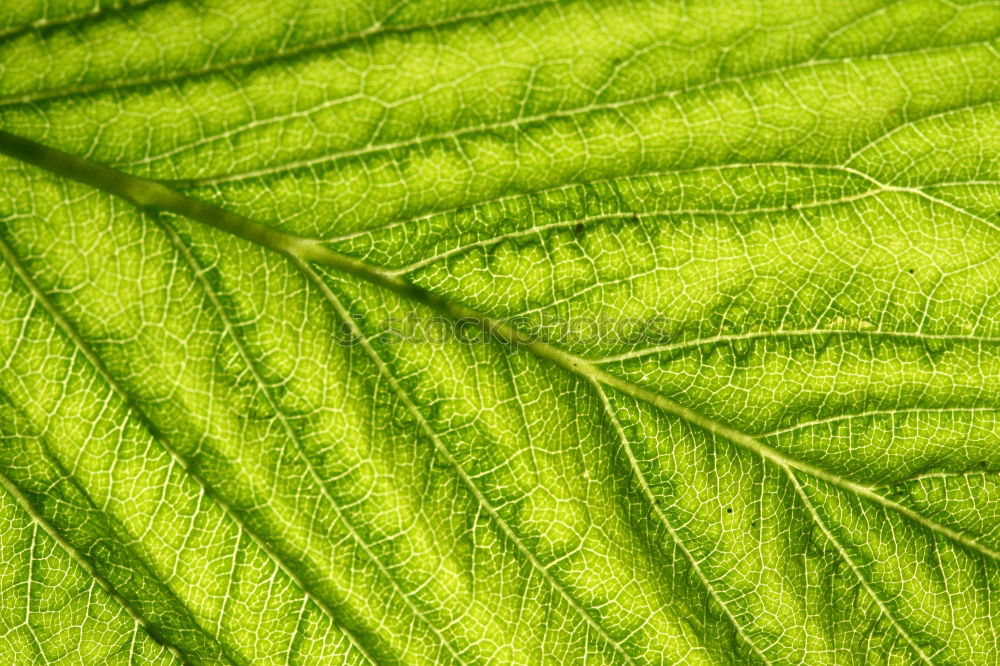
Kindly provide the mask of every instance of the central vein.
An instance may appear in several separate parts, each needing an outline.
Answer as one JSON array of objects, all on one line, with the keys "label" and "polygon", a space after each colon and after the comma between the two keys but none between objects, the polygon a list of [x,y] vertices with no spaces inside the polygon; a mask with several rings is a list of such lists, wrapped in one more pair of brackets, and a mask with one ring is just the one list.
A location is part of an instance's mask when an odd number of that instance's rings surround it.
[{"label": "central vein", "polygon": [[502,342],[519,346],[528,352],[588,381],[599,383],[675,416],[751,451],[789,473],[795,470],[852,493],[901,515],[926,528],[999,562],[1000,553],[970,537],[935,521],[885,496],[872,487],[861,484],[785,454],[750,435],[683,405],[663,395],[599,368],[588,360],[542,341],[499,320],[407,281],[399,275],[331,249],[321,241],[292,234],[184,195],[158,182],[126,173],[0,130],[0,152],[53,173],[94,187],[131,203],[142,209],[171,212],[224,231],[285,255],[296,263],[305,262],[326,266],[387,289],[410,300],[425,304],[457,321],[475,325]]}]

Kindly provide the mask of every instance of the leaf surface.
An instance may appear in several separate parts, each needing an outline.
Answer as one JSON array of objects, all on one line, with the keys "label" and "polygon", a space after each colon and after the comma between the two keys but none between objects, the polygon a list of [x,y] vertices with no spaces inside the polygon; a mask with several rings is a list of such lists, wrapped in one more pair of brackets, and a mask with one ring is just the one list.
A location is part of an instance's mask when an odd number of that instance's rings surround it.
[{"label": "leaf surface", "polygon": [[[479,663],[736,664],[997,663],[1000,580],[1000,299],[1000,6],[995,2],[736,2],[283,2],[23,2],[0,18],[0,128],[83,159],[60,171],[51,160],[0,158],[0,653],[18,663]],[[131,176],[94,180],[103,163]]]}]

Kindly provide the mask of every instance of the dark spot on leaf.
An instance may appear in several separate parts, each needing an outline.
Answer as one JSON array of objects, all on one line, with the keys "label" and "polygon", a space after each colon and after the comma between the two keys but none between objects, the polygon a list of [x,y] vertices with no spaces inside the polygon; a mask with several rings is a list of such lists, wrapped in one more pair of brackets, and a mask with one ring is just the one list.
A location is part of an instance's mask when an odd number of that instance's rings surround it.
[{"label": "dark spot on leaf", "polygon": [[577,223],[573,228],[573,233],[577,235],[579,235],[583,233],[584,229],[584,225],[581,223]]},{"label": "dark spot on leaf", "polygon": [[729,506],[726,510],[728,514],[731,514],[733,511],[734,510],[730,507]]},{"label": "dark spot on leaf", "polygon": [[912,275],[914,274],[914,270],[915,269],[911,268],[909,270],[908,268],[908,273]]}]

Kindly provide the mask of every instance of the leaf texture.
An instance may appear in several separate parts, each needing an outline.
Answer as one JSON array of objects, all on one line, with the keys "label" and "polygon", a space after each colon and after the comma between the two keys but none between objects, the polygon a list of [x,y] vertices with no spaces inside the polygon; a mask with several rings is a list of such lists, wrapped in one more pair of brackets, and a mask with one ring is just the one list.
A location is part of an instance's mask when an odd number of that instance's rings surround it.
[{"label": "leaf texture", "polygon": [[[0,129],[82,158],[68,178],[5,156],[0,161],[0,653],[11,664],[396,664],[1000,664],[1000,5],[994,1],[554,1],[144,0],[35,1],[0,10]],[[75,182],[101,163],[136,177],[105,188]],[[220,222],[228,213],[266,226],[255,244]]]}]

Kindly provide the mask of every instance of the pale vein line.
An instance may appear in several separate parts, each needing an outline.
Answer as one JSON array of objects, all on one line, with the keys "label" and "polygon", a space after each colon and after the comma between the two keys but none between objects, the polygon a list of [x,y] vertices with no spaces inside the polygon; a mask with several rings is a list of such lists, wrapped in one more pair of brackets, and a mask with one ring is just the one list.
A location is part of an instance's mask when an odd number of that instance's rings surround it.
[{"label": "pale vein line", "polygon": [[183,664],[191,664],[177,647],[166,641],[131,603],[117,592],[113,587],[96,569],[93,564],[59,533],[35,508],[14,482],[8,477],[4,471],[0,469],[0,484],[23,510],[29,515],[35,528],[40,527],[54,540],[67,555],[104,589],[106,593],[120,605],[136,624],[142,626],[146,633]]},{"label": "pale vein line", "polygon": [[673,541],[683,554],[710,596],[720,607],[737,634],[760,658],[766,664],[772,663],[750,637],[703,571],[699,562],[687,548],[682,540],[671,524],[643,473],[626,434],[623,429],[605,392],[599,383],[591,382],[620,440],[630,466],[648,503],[661,523],[665,528]]},{"label": "pale vein line", "polygon": [[[34,577],[34,564],[36,559],[37,539],[39,522],[35,519],[32,523],[32,533],[31,544],[27,553],[28,565],[26,584],[24,618],[22,623],[42,659],[48,660],[45,650],[31,623],[32,607],[32,585]],[[4,485],[10,491],[13,484],[9,486]],[[0,475],[3,480],[7,478]]]},{"label": "pale vein line", "polygon": [[[573,181],[526,191],[521,191],[441,209],[404,218],[394,219],[385,223],[324,238],[327,242],[337,242],[365,236],[371,237],[378,233],[401,227],[408,226],[414,223],[467,210],[474,210],[514,200],[535,197],[605,184],[620,184],[643,183],[654,177],[679,176],[709,171],[736,170],[745,169],[757,171],[773,167],[785,169],[800,169],[814,171],[848,172],[840,166],[786,161],[760,161],[756,162],[735,162],[676,168],[660,168],[638,171],[634,173]],[[872,182],[866,178],[866,182]]]},{"label": "pale vein line", "polygon": [[[356,148],[239,172],[230,172],[223,175],[172,180],[175,186],[191,187],[212,185],[255,178],[330,163],[348,158],[412,147],[443,140],[457,140],[464,136],[506,129],[514,129],[526,125],[560,119],[572,119],[595,112],[614,111],[675,98],[715,88],[743,84],[747,78],[757,79],[802,69],[808,69],[859,61],[891,59],[891,56],[868,55],[852,59],[846,58],[800,63],[753,72],[748,75],[709,80],[689,87],[657,92],[625,100],[592,104],[559,111],[552,111],[460,128],[456,130],[428,134],[397,141],[376,144],[372,143]],[[963,45],[959,47],[942,47],[933,50],[960,50],[970,45]],[[963,104],[960,109],[979,104]],[[116,166],[127,166],[132,163],[124,163]],[[989,42],[976,42],[976,46]],[[0,104],[6,102],[0,97]]]},{"label": "pale vein line", "polygon": [[27,271],[6,241],[0,236],[0,254],[50,316],[58,327],[84,356],[102,379],[123,402],[151,436],[168,454],[173,462],[186,472],[197,484],[204,495],[212,499],[239,529],[249,535],[254,542],[302,592],[311,599],[368,662],[376,663],[356,637],[337,620],[331,608],[313,594],[304,583],[284,562],[271,547],[243,522],[232,507],[190,466],[185,458],[160,434],[155,425],[131,398],[128,392],[109,371],[103,361],[90,347],[71,323],[56,307]]},{"label": "pale vein line", "polygon": [[[708,171],[715,171],[748,169],[752,170],[776,168],[839,172],[859,177],[876,187],[871,191],[879,194],[897,190],[894,186],[884,184],[874,179],[869,175],[852,168],[839,165],[774,160],[751,162],[734,162],[678,168],[657,168],[626,174],[561,183],[557,185],[488,198],[403,218],[395,219],[381,224],[318,239],[333,243],[364,237],[374,238],[376,234],[438,217],[521,199],[610,183],[629,183],[646,181],[651,178],[672,175],[680,176]],[[1000,181],[970,180],[939,183],[929,183],[922,186],[927,188],[942,187],[955,187],[967,185],[999,185]],[[791,209],[809,204],[793,204]]]},{"label": "pale vein line", "polygon": [[[66,468],[54,452],[47,436],[32,433],[32,437],[37,441],[42,450],[42,455],[58,474],[58,478],[47,487],[46,492],[58,484],[64,483],[80,493],[87,510],[97,512],[101,511],[91,492],[78,481]],[[187,613],[184,617],[186,621],[182,626],[175,623],[174,627],[178,633],[194,633],[202,635],[218,650],[229,663],[234,663],[226,648],[216,636],[207,631],[195,618],[190,604],[179,596],[177,592],[166,582],[158,581],[163,583],[163,590]],[[122,542],[122,546],[129,558],[137,561],[138,565],[145,569],[143,575],[152,577],[153,575],[148,563],[135,553],[134,548],[129,544]],[[171,647],[165,638],[161,640],[158,636],[165,636],[163,630],[154,635],[148,627],[157,625],[151,621],[141,625],[153,638],[165,648]],[[0,392],[0,398],[30,423],[31,419],[9,397]],[[139,541],[135,534],[124,526],[121,521],[114,517],[108,518],[135,542]],[[38,300],[32,299],[30,313]],[[225,605],[220,614],[220,623],[224,614]],[[79,551],[75,546],[70,546]]]},{"label": "pale vein line", "polygon": [[288,439],[299,453],[312,480],[349,534],[407,606],[431,631],[459,664],[465,664],[458,652],[416,605],[410,595],[402,589],[396,578],[365,541],[336,499],[329,492],[328,485],[316,469],[300,437],[289,421],[284,411],[273,396],[270,388],[258,370],[257,365],[237,332],[236,328],[190,249],[174,228],[154,214],[159,226],[164,231],[188,265],[222,321],[224,331],[234,343],[238,353],[277,419]]},{"label": "pale vein line", "polygon": [[785,454],[754,437],[682,405],[662,395],[604,371],[580,359],[575,362],[580,375],[587,376],[683,419],[711,433],[729,440],[747,449],[781,468],[792,468],[847,491],[851,492],[885,508],[890,509],[929,530],[940,534],[993,560],[1000,561],[1000,553],[968,536],[922,515],[916,511],[878,493],[876,488],[859,483]]},{"label": "pale vein line", "polygon": [[934,664],[929,657],[900,623],[886,604],[876,592],[847,551],[825,524],[800,484],[792,469],[786,466],[784,470],[791,481],[797,493],[815,522],[840,555],[848,565],[866,591],[879,608],[884,617],[888,620],[913,651],[922,661],[928,664]]},{"label": "pale vein line", "polygon": [[923,187],[930,188],[943,188],[954,187],[977,186],[995,186],[1000,185],[1000,180],[976,179],[965,181],[954,181],[930,183],[923,185]]},{"label": "pale vein line", "polygon": [[174,212],[284,254],[303,267],[310,262],[325,265],[434,308],[454,319],[471,321],[499,339],[509,341],[573,374],[603,383],[740,445],[777,464],[793,467],[822,480],[868,498],[995,560],[1000,560],[1000,554],[970,537],[933,521],[898,503],[881,496],[871,488],[788,456],[741,431],[706,416],[667,397],[608,372],[587,360],[529,336],[509,325],[388,273],[385,269],[340,253],[313,239],[303,238],[183,195],[157,182],[130,175],[8,133],[0,131],[0,152],[113,194],[143,209],[155,208]]},{"label": "pale vein line", "polygon": [[505,537],[518,549],[531,565],[542,577],[591,628],[629,664],[636,664],[619,641],[615,641],[531,551],[493,505],[471,477],[459,463],[417,406],[396,378],[390,367],[372,346],[369,340],[357,323],[330,288],[305,260],[292,254],[289,258],[317,288],[351,332],[382,376],[415,420],[423,433],[432,443],[436,452],[450,465],[468,491],[499,528]]},{"label": "pale vein line", "polygon": [[918,484],[928,480],[940,480],[947,481],[955,479],[960,479],[964,480],[968,483],[971,477],[981,477],[985,480],[992,477],[1000,477],[1000,470],[975,470],[930,472],[913,476],[896,481],[889,484],[882,484],[875,487],[879,489],[890,489],[901,485],[914,483]]},{"label": "pale vein line", "polygon": [[264,65],[286,60],[314,52],[336,48],[386,34],[405,34],[411,32],[436,29],[469,21],[483,20],[508,13],[513,13],[536,7],[554,4],[555,0],[530,0],[494,9],[472,12],[435,21],[386,27],[383,23],[391,17],[384,17],[364,30],[300,45],[280,51],[245,57],[215,64],[208,64],[198,69],[169,72],[119,80],[66,85],[59,87],[0,97],[0,106],[38,102],[55,97],[77,95],[139,87],[180,81],[235,69]]},{"label": "pale vein line", "polygon": [[971,406],[969,407],[910,407],[894,409],[870,410],[847,414],[841,414],[825,418],[801,422],[765,433],[758,435],[763,439],[775,437],[799,430],[850,420],[883,416],[891,416],[926,413],[937,414],[966,413],[993,413],[1000,412],[1000,407],[984,406]]},{"label": "pale vein line", "polygon": [[[988,219],[978,215],[964,208],[942,199],[933,196],[919,188],[915,187],[889,186],[878,182],[873,177],[856,170],[845,168],[845,170],[856,174],[883,188],[883,192],[896,192],[914,195],[925,199],[935,204],[944,206],[961,215],[966,216],[996,231],[1000,231],[1000,225],[995,224]],[[521,311],[519,315],[524,316],[536,313],[570,301],[592,291],[603,289],[615,284],[627,284],[631,286],[639,279],[655,273],[662,269],[658,266],[651,270],[643,273],[629,275],[620,279],[609,282],[591,284],[574,292],[547,303],[543,306]],[[892,216],[892,210],[878,197],[872,198],[885,209]],[[984,340],[993,341],[988,338]]]},{"label": "pale vein line", "polygon": [[863,23],[870,20],[872,17],[884,14],[890,8],[902,4],[907,0],[891,0],[875,7],[862,12],[854,16],[848,21],[827,32],[814,48],[813,53],[818,54],[823,53],[832,41]]},{"label": "pale vein line", "polygon": [[985,217],[976,214],[966,208],[953,203],[947,200],[932,195],[921,188],[917,187],[901,187],[897,190],[904,192],[909,192],[938,205],[948,208],[955,212],[968,217],[981,223],[995,230],[1000,231],[1000,226]]},{"label": "pale vein line", "polygon": [[[159,183],[126,174],[13,135],[0,131],[0,152],[108,192],[140,207],[167,210],[253,242],[286,255],[331,298],[331,303],[361,342],[388,382],[395,387],[441,455],[454,464],[454,459],[408,396],[404,393],[385,363],[374,351],[353,320],[326,285],[315,273],[308,263],[318,263],[394,292],[407,299],[423,303],[455,319],[474,322],[490,334],[524,348],[528,352],[578,377],[603,384],[682,419],[712,434],[729,440],[783,469],[795,469],[895,512],[931,531],[942,535],[993,560],[1000,561],[1000,553],[964,534],[934,521],[908,507],[882,496],[872,488],[786,455],[746,433],[706,416],[663,395],[608,372],[583,358],[533,338],[503,322],[390,274],[385,269],[334,251],[315,240],[297,236],[214,206],[183,196]],[[586,618],[590,617],[540,564],[488,502],[483,507],[539,571]],[[462,469],[455,464],[456,471],[480,503],[487,499]],[[628,657],[591,617],[592,626]]]},{"label": "pale vein line", "polygon": [[877,186],[881,187],[888,191],[894,191],[912,194],[931,202],[948,208],[955,212],[975,220],[996,231],[1000,231],[1000,226],[991,221],[949,201],[933,196],[920,187],[891,185],[882,183],[870,175],[860,170],[847,166],[841,166],[845,171],[852,173],[865,179]]},{"label": "pale vein line", "polygon": [[867,150],[876,146],[880,143],[888,140],[897,133],[905,129],[924,124],[931,120],[982,108],[997,105],[997,99],[983,102],[948,109],[910,120],[894,126],[885,132],[870,139],[864,144],[858,148],[844,161],[843,166],[848,167]]},{"label": "pale vein line", "polygon": [[716,344],[761,339],[778,339],[788,337],[838,336],[879,337],[910,339],[921,341],[931,340],[940,341],[955,341],[993,344],[1000,343],[1000,337],[980,336],[969,334],[936,334],[911,331],[891,331],[859,328],[855,329],[811,328],[813,329],[786,329],[754,331],[732,334],[724,334],[634,350],[620,354],[591,359],[595,364],[605,364],[630,360],[652,355]]},{"label": "pale vein line", "polygon": [[668,209],[648,211],[627,211],[574,218],[570,218],[483,238],[427,257],[401,267],[393,268],[388,272],[394,275],[403,275],[443,260],[466,253],[474,249],[492,246],[508,240],[514,240],[550,230],[571,227],[578,223],[598,223],[619,220],[682,216],[732,216],[786,212],[833,206],[854,202],[881,194],[883,190],[873,189],[868,191],[827,200],[820,200],[789,205],[729,210],[717,209]]},{"label": "pale vein line", "polygon": [[0,30],[0,40],[6,41],[32,31],[41,31],[68,26],[73,24],[108,16],[113,12],[135,9],[143,9],[163,0],[120,0],[113,3],[102,6],[97,5],[90,10],[76,14],[70,14],[50,18],[43,17],[26,24],[12,26],[4,30]]}]

